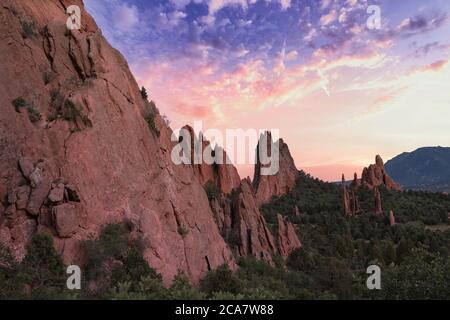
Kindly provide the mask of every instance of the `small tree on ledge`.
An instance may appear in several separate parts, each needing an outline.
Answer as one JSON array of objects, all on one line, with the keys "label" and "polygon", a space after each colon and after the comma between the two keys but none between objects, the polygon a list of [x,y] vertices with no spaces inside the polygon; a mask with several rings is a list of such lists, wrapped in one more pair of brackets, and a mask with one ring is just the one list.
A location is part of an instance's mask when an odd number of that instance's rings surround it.
[{"label": "small tree on ledge", "polygon": [[146,88],[142,86],[141,91],[140,90],[142,98],[145,100],[149,99],[148,98],[148,94],[146,89],[144,89]]}]

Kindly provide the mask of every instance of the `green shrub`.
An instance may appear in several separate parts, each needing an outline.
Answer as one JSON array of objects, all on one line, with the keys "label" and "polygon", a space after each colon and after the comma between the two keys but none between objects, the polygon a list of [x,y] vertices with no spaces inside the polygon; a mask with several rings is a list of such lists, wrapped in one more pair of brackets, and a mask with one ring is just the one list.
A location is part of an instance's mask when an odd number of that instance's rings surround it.
[{"label": "green shrub", "polygon": [[148,98],[148,94],[145,87],[142,86],[141,90],[140,90],[142,98],[142,99],[147,100]]},{"label": "green shrub", "polygon": [[192,286],[188,279],[184,276],[179,274],[175,277],[169,290],[168,291],[168,299],[175,300],[200,300],[204,298],[203,294],[202,294],[196,289]]},{"label": "green shrub", "polygon": [[27,108],[29,119],[32,123],[34,123],[40,121],[42,118],[41,113],[38,111],[32,106],[28,106]]},{"label": "green shrub", "polygon": [[44,234],[36,234],[27,248],[27,253],[19,267],[17,276],[20,284],[29,286],[33,298],[52,299],[61,298],[66,288],[66,277],[65,268],[62,259],[53,246],[53,241],[50,235]]},{"label": "green shrub", "polygon": [[16,112],[20,112],[20,109],[27,106],[27,104],[26,100],[22,97],[18,97],[12,101],[12,105],[14,106]]},{"label": "green shrub", "polygon": [[227,292],[233,294],[239,294],[242,290],[242,283],[233,273],[229,268],[227,264],[219,266],[216,270],[210,271],[207,274],[200,282],[200,290],[206,294],[210,295],[214,292]]},{"label": "green shrub", "polygon": [[35,38],[37,35],[36,29],[36,25],[34,21],[25,20],[21,20],[20,22],[22,30],[21,34],[24,39],[29,38]]},{"label": "green shrub", "polygon": [[216,199],[218,198],[221,193],[221,192],[218,186],[212,181],[210,180],[205,184],[204,189],[205,191],[209,200]]}]

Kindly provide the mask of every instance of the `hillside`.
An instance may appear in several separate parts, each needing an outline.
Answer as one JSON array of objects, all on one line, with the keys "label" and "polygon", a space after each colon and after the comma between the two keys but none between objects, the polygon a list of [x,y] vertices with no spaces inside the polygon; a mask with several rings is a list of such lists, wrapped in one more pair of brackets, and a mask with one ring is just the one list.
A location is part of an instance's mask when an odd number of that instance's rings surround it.
[{"label": "hillside", "polygon": [[389,161],[385,165],[387,171],[391,177],[402,185],[405,189],[450,192],[450,148],[446,147],[424,147],[411,152],[405,152]]}]

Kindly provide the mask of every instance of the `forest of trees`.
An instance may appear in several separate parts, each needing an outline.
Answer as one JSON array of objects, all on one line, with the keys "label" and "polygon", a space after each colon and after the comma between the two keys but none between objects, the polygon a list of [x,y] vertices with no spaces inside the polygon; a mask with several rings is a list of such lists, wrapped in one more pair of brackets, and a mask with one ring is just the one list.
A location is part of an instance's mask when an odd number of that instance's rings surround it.
[{"label": "forest of trees", "polygon": [[[450,197],[446,195],[420,192],[397,192],[382,190],[383,206],[386,211],[394,210],[398,224],[390,226],[387,213],[378,216],[373,214],[373,193],[363,189],[358,194],[363,211],[359,216],[345,217],[342,213],[341,189],[339,185],[323,182],[302,173],[294,190],[264,206],[262,211],[270,226],[276,228],[276,213],[282,214],[295,224],[303,247],[292,253],[286,262],[276,255],[272,266],[249,257],[238,259],[239,269],[234,273],[225,265],[207,274],[196,288],[181,274],[177,276],[169,288],[164,287],[161,276],[151,269],[143,257],[143,249],[139,241],[129,242],[126,226],[115,224],[106,226],[98,239],[85,241],[81,244],[86,257],[86,264],[83,268],[82,289],[70,291],[66,288],[67,273],[62,260],[53,247],[52,238],[44,234],[35,235],[28,247],[28,253],[20,263],[14,260],[7,248],[0,247],[0,299],[273,299],[448,299],[450,295],[450,229],[447,215],[450,210]],[[368,290],[366,286],[367,267],[373,264],[380,265],[382,272],[382,290]],[[302,213],[298,218],[292,213],[296,205]]]}]

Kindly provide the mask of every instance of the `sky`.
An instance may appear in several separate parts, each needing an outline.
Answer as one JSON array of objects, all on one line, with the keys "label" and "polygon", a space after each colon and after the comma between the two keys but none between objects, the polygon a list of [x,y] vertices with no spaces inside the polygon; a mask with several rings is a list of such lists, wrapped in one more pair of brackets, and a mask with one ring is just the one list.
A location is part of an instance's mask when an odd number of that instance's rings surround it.
[{"label": "sky", "polygon": [[[377,153],[387,160],[401,153],[426,146],[450,146],[450,1],[445,0],[166,0],[84,0],[86,7],[112,45],[124,54],[140,86],[144,86],[162,114],[167,115],[173,129],[202,120],[204,129],[217,128],[223,132],[227,129],[278,129],[281,136],[288,145],[298,168],[327,181],[338,181],[343,173],[349,178],[373,162]],[[241,176],[253,176],[251,166],[238,166]]]}]

